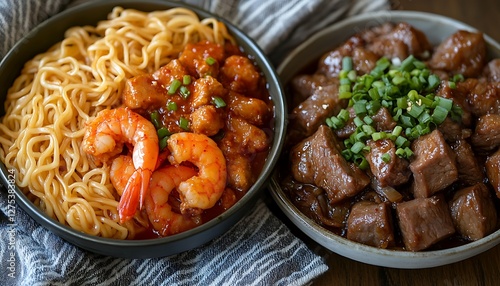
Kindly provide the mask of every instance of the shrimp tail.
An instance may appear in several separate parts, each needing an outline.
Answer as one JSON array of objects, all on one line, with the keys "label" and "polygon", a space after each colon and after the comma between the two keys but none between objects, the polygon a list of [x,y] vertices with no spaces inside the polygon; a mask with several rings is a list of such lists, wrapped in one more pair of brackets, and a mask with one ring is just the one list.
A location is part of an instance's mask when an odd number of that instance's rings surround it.
[{"label": "shrimp tail", "polygon": [[142,169],[136,169],[129,179],[121,197],[118,207],[118,210],[121,224],[122,223],[132,218],[135,215],[138,205],[141,210],[142,208],[146,197],[149,184],[149,181],[151,177],[151,171]]}]

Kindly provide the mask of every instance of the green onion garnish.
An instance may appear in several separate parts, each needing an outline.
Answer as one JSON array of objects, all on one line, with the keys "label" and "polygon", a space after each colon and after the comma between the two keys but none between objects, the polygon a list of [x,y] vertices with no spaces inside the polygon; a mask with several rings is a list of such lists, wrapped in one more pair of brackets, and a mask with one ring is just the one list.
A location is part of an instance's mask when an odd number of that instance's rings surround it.
[{"label": "green onion garnish", "polygon": [[150,114],[151,121],[157,130],[158,129],[162,127],[161,119],[160,121],[160,115],[158,111],[156,110]]},{"label": "green onion garnish", "polygon": [[[366,167],[367,163],[363,155],[369,149],[366,145],[366,140],[374,140],[389,139],[395,142],[397,156],[409,159],[413,154],[410,148],[411,142],[417,138],[430,132],[445,120],[449,114],[452,120],[460,121],[463,110],[450,99],[436,96],[434,92],[441,82],[440,78],[429,70],[424,63],[413,56],[408,56],[399,66],[392,64],[390,60],[384,57],[380,58],[371,72],[360,76],[356,75],[351,58],[346,56],[342,60],[342,69],[339,73],[339,98],[348,100],[348,106],[355,112],[355,117],[351,118],[348,110],[342,109],[336,116],[332,116],[326,119],[326,123],[330,128],[339,129],[344,127],[351,119],[356,127],[355,131],[343,142],[345,147],[342,154],[346,160]],[[376,131],[373,117],[381,107],[386,107],[397,125],[391,131]],[[452,87],[457,82],[463,80],[463,76],[457,74],[448,82]]]},{"label": "green onion garnish", "polygon": [[181,83],[178,79],[174,79],[171,83],[168,89],[168,94],[171,95],[175,94],[181,85]]},{"label": "green onion garnish", "polygon": [[189,131],[189,120],[183,117],[180,117],[179,121],[178,123],[181,128],[187,131],[188,129]]},{"label": "green onion garnish", "polygon": [[177,106],[176,102],[172,101],[170,101],[169,103],[168,101],[167,108],[170,111],[176,111],[178,107]]},{"label": "green onion garnish", "polygon": [[207,57],[205,61],[208,65],[212,65],[216,63],[216,61],[213,57],[209,56],[210,57]]},{"label": "green onion garnish", "polygon": [[215,105],[216,108],[221,108],[226,106],[226,104],[224,100],[220,97],[213,97],[212,100],[212,104]]},{"label": "green onion garnish", "polygon": [[183,76],[183,80],[182,84],[185,85],[189,85],[191,82],[191,76],[189,75],[185,75]]},{"label": "green onion garnish", "polygon": [[181,86],[180,88],[180,92],[179,90],[181,96],[185,99],[187,99],[187,98],[190,94],[190,93],[189,89],[185,86]]}]

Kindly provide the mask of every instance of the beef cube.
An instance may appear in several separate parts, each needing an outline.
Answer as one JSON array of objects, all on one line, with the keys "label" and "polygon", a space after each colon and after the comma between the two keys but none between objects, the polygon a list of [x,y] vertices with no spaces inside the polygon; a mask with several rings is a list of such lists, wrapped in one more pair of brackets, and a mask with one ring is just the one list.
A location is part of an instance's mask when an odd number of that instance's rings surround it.
[{"label": "beef cube", "polygon": [[484,179],[484,175],[481,167],[469,143],[465,140],[459,140],[452,144],[451,146],[456,155],[456,160],[458,172],[458,178],[462,181],[469,185],[474,185],[483,181]]},{"label": "beef cube", "polygon": [[372,116],[375,125],[375,129],[378,131],[392,131],[397,124],[395,120],[393,118],[388,109],[384,107],[381,107],[377,112],[376,114]]},{"label": "beef cube", "polygon": [[356,116],[356,114],[353,107],[349,107],[345,109],[349,112],[349,119],[342,128],[336,129],[334,131],[335,135],[340,139],[346,139],[348,138],[356,131],[357,127],[355,123],[354,124],[354,119]]},{"label": "beef cube", "polygon": [[478,119],[474,132],[471,137],[471,142],[474,147],[480,150],[485,151],[491,151],[500,146],[500,114],[489,114],[482,116]]},{"label": "beef cube", "polygon": [[348,239],[354,241],[364,244],[380,248],[386,248],[394,245],[394,237],[392,217],[390,204],[386,203],[376,203],[368,201],[360,201],[352,206],[347,222],[347,233],[346,235]]},{"label": "beef cube", "polygon": [[449,203],[452,219],[457,231],[466,239],[474,241],[482,238],[494,231],[496,227],[497,219],[497,213],[491,196],[486,186],[482,183],[477,184],[460,190],[455,193],[452,199]]},{"label": "beef cube", "polygon": [[334,205],[329,204],[325,191],[321,188],[311,184],[303,184],[296,181],[290,177],[287,177],[281,182],[281,186],[288,195],[295,206],[301,210],[307,217],[311,218],[319,224],[321,225],[339,228],[343,228],[345,226],[345,222],[350,209],[350,204],[349,199]]},{"label": "beef cube", "polygon": [[435,243],[444,239],[455,233],[455,230],[448,205],[442,196],[435,196],[428,198],[418,198],[397,204],[396,211],[404,245],[407,251],[418,251],[423,250],[431,246]]},{"label": "beef cube", "polygon": [[294,179],[300,182],[314,184],[322,188],[326,191],[331,204],[341,201],[346,198],[356,195],[370,183],[369,177],[355,165],[349,164],[341,154],[341,146],[333,133],[329,127],[322,125],[318,129],[313,135],[305,139],[292,148],[290,156],[292,165],[292,172]]},{"label": "beef cube", "polygon": [[314,74],[310,75],[308,74],[299,75],[294,77],[290,82],[290,86],[293,93],[292,103],[291,106],[295,107],[299,104],[305,100],[314,93],[317,89],[321,89],[323,86],[331,84],[329,82],[332,80],[321,74]]},{"label": "beef cube", "polygon": [[447,142],[455,142],[455,141],[464,139],[469,138],[472,134],[472,130],[467,128],[465,128],[459,123],[455,121],[454,121],[449,117],[448,117],[438,126],[438,130],[443,134],[443,136]]},{"label": "beef cube", "polygon": [[425,34],[421,31],[404,22],[403,23],[399,23],[389,32],[376,38],[370,46],[379,56],[385,56],[389,58],[397,57],[401,60],[404,60],[407,56],[412,55],[423,58],[431,51],[432,47]]},{"label": "beef cube", "polygon": [[490,183],[493,187],[495,191],[498,198],[500,198],[500,150],[499,148],[496,152],[487,157],[485,164],[487,177]]},{"label": "beef cube", "polygon": [[474,82],[477,84],[469,86],[469,91],[467,94],[467,100],[471,113],[478,117],[488,114],[492,113],[496,114],[500,114],[500,82],[487,82],[485,78],[478,79],[467,79],[466,82]]},{"label": "beef cube", "polygon": [[[370,148],[370,150],[366,156],[368,162],[372,173],[376,178],[380,184],[380,187],[400,185],[407,182],[411,176],[411,172],[408,167],[409,163],[407,160],[396,155],[396,147],[393,141],[388,139],[384,139],[375,141],[371,140],[366,143]],[[384,154],[389,154],[390,159],[384,162],[383,158]]]},{"label": "beef cube", "polygon": [[487,76],[488,81],[495,82],[500,82],[500,59],[494,59],[489,62],[488,63],[484,69],[483,73],[486,78]]},{"label": "beef cube", "polygon": [[324,85],[319,88],[315,89],[313,94],[304,101],[294,108],[289,116],[291,130],[295,130],[302,133],[306,137],[312,135],[320,125],[325,123],[326,118],[338,113],[346,103],[345,101],[338,98],[338,88],[339,90],[338,82],[330,81],[328,85]]},{"label": "beef cube", "polygon": [[465,81],[456,83],[456,88],[451,88],[447,81],[441,81],[437,91],[437,95],[445,98],[452,99],[454,103],[458,105],[462,110],[461,124],[468,127],[472,124],[472,112],[469,110],[471,109],[468,101],[468,97],[470,92],[475,86],[477,83],[477,79],[466,79]]},{"label": "beef cube", "polygon": [[343,45],[334,50],[324,54],[319,61],[318,70],[321,74],[323,74],[329,78],[336,78],[342,68],[342,59],[347,56],[351,57],[353,62],[353,69],[359,74],[365,74],[370,72],[374,68],[379,57],[369,50],[362,47],[363,42],[358,36],[353,36]]},{"label": "beef cube", "polygon": [[419,198],[429,197],[450,185],[458,179],[458,171],[456,167],[456,159],[454,153],[446,142],[441,132],[436,129],[430,133],[420,137],[412,143],[412,149],[415,156],[409,166],[413,174],[414,182],[412,186],[414,197]]},{"label": "beef cube", "polygon": [[433,54],[429,64],[430,68],[444,70],[454,74],[461,74],[467,77],[476,77],[480,75],[486,63],[486,44],[482,33],[478,32],[472,32],[463,30],[459,30],[440,43]]}]

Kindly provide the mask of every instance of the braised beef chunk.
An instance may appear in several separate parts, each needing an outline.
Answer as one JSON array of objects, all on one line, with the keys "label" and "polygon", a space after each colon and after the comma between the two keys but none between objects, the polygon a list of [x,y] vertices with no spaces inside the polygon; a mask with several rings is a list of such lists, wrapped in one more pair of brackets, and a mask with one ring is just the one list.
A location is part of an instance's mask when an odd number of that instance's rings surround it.
[{"label": "braised beef chunk", "polygon": [[463,30],[459,30],[440,43],[433,54],[429,64],[432,69],[440,69],[455,74],[461,74],[466,77],[476,77],[480,75],[486,63],[486,44],[482,33],[478,32],[471,32]]},{"label": "braised beef chunk", "polygon": [[329,78],[337,77],[342,67],[342,58],[347,56],[352,58],[353,65],[353,69],[357,71],[358,74],[362,74],[369,73],[374,68],[379,57],[371,51],[363,47],[364,43],[359,37],[355,36],[347,41],[344,45],[332,51],[327,53],[320,59],[318,67],[318,72]]},{"label": "braised beef chunk", "polygon": [[287,192],[294,205],[298,207],[305,215],[322,225],[340,228],[344,227],[346,218],[349,212],[350,206],[349,201],[341,202],[333,206],[328,203],[327,195],[323,189],[311,184],[302,184],[295,181],[289,177],[282,183],[283,190]]},{"label": "braised beef chunk", "polygon": [[349,112],[349,119],[342,128],[336,129],[335,128],[334,132],[339,139],[346,139],[348,138],[356,131],[357,127],[355,123],[354,122],[354,118],[356,117],[356,113],[352,107],[349,107],[345,109]]},{"label": "braised beef chunk", "polygon": [[[366,156],[368,162],[372,173],[376,178],[380,184],[381,187],[390,186],[397,186],[407,182],[411,176],[411,172],[408,167],[409,163],[407,160],[396,155],[396,146],[392,140],[384,139],[375,141],[371,140],[366,143],[370,148],[370,150]],[[385,154],[389,154],[389,160],[384,160],[383,157]]]},{"label": "braised beef chunk", "polygon": [[375,129],[378,131],[392,131],[393,129],[397,124],[396,122],[391,115],[388,109],[384,107],[381,107],[377,112],[376,114],[372,116],[375,125]]},{"label": "braised beef chunk", "polygon": [[481,150],[491,151],[500,146],[500,114],[486,114],[488,115],[481,116],[478,120],[473,134],[471,138],[471,142],[474,147]]},{"label": "braised beef chunk", "polygon": [[452,119],[448,117],[437,127],[439,131],[440,131],[447,142],[453,142],[455,141],[469,138],[472,134],[472,130],[467,128],[465,128],[458,122],[452,120]]},{"label": "braised beef chunk", "polygon": [[333,79],[329,79],[325,76],[321,74],[311,74],[313,75],[306,74],[302,74],[304,75],[299,75],[295,77],[291,80],[290,84],[293,94],[292,102],[291,107],[293,108],[313,94],[317,89],[321,89],[324,85],[329,85],[329,81]]},{"label": "braised beef chunk", "polygon": [[366,187],[370,182],[368,176],[356,166],[348,163],[340,153],[340,146],[335,136],[329,127],[322,125],[318,129],[313,135],[305,139],[295,146],[291,151],[292,172],[294,179],[300,182],[314,184],[322,188],[326,191],[331,204],[338,202],[348,197],[354,196]]},{"label": "braised beef chunk", "polygon": [[381,35],[370,44],[368,49],[372,50],[379,56],[384,56],[391,59],[396,57],[403,60],[410,55],[422,58],[431,51],[432,47],[425,34],[421,31],[413,27],[407,23],[397,23],[386,35]]},{"label": "braised beef chunk", "polygon": [[486,173],[489,181],[495,191],[498,198],[500,198],[500,149],[498,149],[495,153],[491,154],[486,160],[485,166],[486,168]]},{"label": "braised beef chunk", "polygon": [[392,246],[395,242],[390,204],[386,203],[377,203],[366,201],[362,201],[353,205],[347,221],[347,239],[380,248],[386,248]]},{"label": "braised beef chunk", "polygon": [[455,155],[439,130],[436,129],[430,133],[420,137],[412,143],[412,149],[415,156],[409,166],[413,174],[414,182],[412,187],[415,198],[422,198],[429,197],[450,185],[458,179],[458,171],[456,167],[456,162]]},{"label": "braised beef chunk", "polygon": [[485,77],[487,77],[488,81],[495,82],[500,82],[500,59],[494,59],[490,61],[489,61],[485,68],[483,72]]},{"label": "braised beef chunk", "polygon": [[431,246],[435,243],[455,233],[455,230],[448,206],[448,205],[442,196],[434,196],[429,198],[418,198],[397,204],[396,209],[399,225],[406,250],[413,251],[423,250]]},{"label": "braised beef chunk", "polygon": [[492,113],[496,114],[500,114],[500,82],[487,82],[485,78],[478,79],[468,79],[464,82],[474,82],[477,84],[470,86],[469,91],[467,95],[467,100],[471,113],[478,117],[488,114]]},{"label": "braised beef chunk", "polygon": [[484,175],[481,167],[469,143],[465,140],[459,140],[452,144],[451,146],[456,155],[456,160],[459,180],[469,185],[474,185],[483,181],[485,176]]},{"label": "braised beef chunk", "polygon": [[497,213],[491,196],[486,186],[482,183],[477,184],[460,190],[455,193],[449,204],[454,225],[459,233],[466,239],[474,241],[484,237],[494,231],[497,221]]},{"label": "braised beef chunk", "polygon": [[458,105],[462,109],[463,115],[462,113],[461,123],[463,126],[468,127],[472,124],[472,112],[469,110],[471,109],[468,101],[468,97],[470,90],[474,88],[477,83],[476,79],[467,79],[466,81],[456,83],[456,88],[451,88],[447,80],[443,80],[439,86],[436,95],[446,98],[453,99],[454,103]]},{"label": "braised beef chunk", "polygon": [[325,123],[326,118],[338,113],[345,103],[338,96],[338,90],[339,88],[338,81],[328,81],[328,83],[319,87],[314,89],[312,94],[304,101],[292,110],[289,116],[290,124],[290,129],[302,133],[304,137],[312,135],[317,130],[318,126]]}]

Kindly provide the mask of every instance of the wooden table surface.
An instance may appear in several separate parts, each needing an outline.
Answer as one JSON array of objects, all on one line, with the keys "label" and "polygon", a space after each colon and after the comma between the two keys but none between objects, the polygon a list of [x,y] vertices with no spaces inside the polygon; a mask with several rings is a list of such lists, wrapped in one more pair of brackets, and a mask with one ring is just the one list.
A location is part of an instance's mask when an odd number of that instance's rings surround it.
[{"label": "wooden table surface", "polygon": [[[307,243],[326,258],[329,270],[313,282],[313,286],[318,285],[500,285],[500,245],[490,250],[469,259],[449,265],[433,268],[413,270],[388,268],[369,265],[351,260],[331,252],[317,245],[309,240]],[[461,0],[392,0],[392,9],[405,10],[415,10],[435,13],[454,18],[472,26],[482,31],[497,41],[500,41],[500,0],[483,0],[477,1]]]}]

